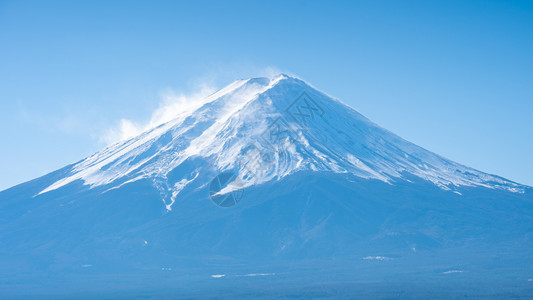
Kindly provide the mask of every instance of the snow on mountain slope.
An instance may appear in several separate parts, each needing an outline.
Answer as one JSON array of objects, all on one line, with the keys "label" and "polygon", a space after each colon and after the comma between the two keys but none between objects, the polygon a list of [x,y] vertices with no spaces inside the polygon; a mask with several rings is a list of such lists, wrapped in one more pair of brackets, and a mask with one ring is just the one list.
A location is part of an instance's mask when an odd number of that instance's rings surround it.
[{"label": "snow on mountain slope", "polygon": [[[376,125],[349,107],[317,90],[300,80],[283,74],[270,78],[258,78],[236,81],[205,99],[202,105],[193,111],[185,112],[170,121],[126,141],[117,143],[75,164],[68,175],[42,190],[40,194],[52,191],[78,180],[91,187],[107,185],[111,189],[145,178],[153,179],[154,185],[172,196],[164,202],[169,211],[182,188],[194,181],[201,180],[201,184],[206,184],[213,178],[206,175],[230,170],[236,174],[235,184],[228,185],[221,193],[283,178],[298,171],[321,171],[353,174],[357,176],[392,183],[410,174],[431,182],[443,189],[452,190],[459,186],[480,186],[517,192],[523,192],[522,186],[499,177],[484,173],[448,160],[413,144]],[[167,175],[189,159],[199,160],[194,174],[183,174],[181,179],[171,183]]]}]

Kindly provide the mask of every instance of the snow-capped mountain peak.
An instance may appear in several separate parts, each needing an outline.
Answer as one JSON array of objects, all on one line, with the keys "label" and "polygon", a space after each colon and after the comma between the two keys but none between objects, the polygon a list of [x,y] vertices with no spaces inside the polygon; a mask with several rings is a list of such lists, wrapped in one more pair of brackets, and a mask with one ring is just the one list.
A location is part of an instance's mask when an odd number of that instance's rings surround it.
[{"label": "snow-capped mountain peak", "polygon": [[[373,123],[354,110],[296,78],[282,74],[269,78],[256,78],[236,81],[206,98],[200,107],[126,141],[117,143],[73,165],[69,174],[40,192],[40,194],[52,191],[78,180],[91,187],[107,185],[111,190],[141,179],[152,179],[155,185],[172,195],[165,201],[169,211],[179,192],[188,184],[197,180],[206,185],[217,173],[228,171],[235,173],[235,184],[228,185],[221,193],[280,179],[300,171],[347,173],[366,178],[392,183],[409,175],[427,180],[444,189],[453,189],[458,186],[480,186],[519,192],[523,187],[510,181],[472,169],[448,160],[406,141]],[[191,161],[195,161],[193,171],[168,178],[168,174]]]}]

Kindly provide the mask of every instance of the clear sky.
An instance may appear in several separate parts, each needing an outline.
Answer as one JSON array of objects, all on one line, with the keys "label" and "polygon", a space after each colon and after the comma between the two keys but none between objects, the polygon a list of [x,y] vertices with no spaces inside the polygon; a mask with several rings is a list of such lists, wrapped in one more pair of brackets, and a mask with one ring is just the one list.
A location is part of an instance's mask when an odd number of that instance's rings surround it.
[{"label": "clear sky", "polygon": [[275,70],[296,75],[323,91],[341,100],[380,125],[421,146],[460,163],[533,186],[533,1],[211,1],[147,1],[143,2],[125,1],[0,1],[0,190],[42,175],[83,158],[102,148],[122,119],[140,123],[148,121],[154,110],[177,95],[188,95],[203,87],[220,87],[237,79],[264,75]]}]

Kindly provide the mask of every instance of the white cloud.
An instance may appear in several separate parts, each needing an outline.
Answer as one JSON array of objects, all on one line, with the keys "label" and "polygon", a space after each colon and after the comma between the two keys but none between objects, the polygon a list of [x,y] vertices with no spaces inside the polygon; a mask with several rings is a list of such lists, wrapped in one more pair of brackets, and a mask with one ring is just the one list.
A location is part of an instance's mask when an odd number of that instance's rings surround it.
[{"label": "white cloud", "polygon": [[208,96],[216,91],[214,87],[206,83],[201,83],[197,85],[196,92],[188,94],[175,92],[174,90],[168,89],[162,92],[160,96],[160,103],[156,109],[152,112],[151,117],[148,122],[143,122],[135,121],[123,118],[113,127],[106,130],[103,135],[99,138],[101,142],[108,144],[128,139],[137,135],[146,130],[156,127],[161,124],[168,122],[182,114],[190,112],[198,108],[202,105],[204,99]]},{"label": "white cloud", "polygon": [[265,67],[261,68],[252,66],[247,64],[238,64],[234,65],[226,65],[212,66],[212,70],[201,77],[193,81],[193,92],[189,93],[177,92],[172,89],[166,89],[160,93],[160,102],[157,108],[153,111],[149,120],[143,122],[122,118],[113,127],[106,130],[98,139],[103,143],[110,144],[133,137],[147,130],[169,121],[177,117],[181,114],[187,113],[201,106],[205,98],[217,90],[215,83],[222,82],[228,83],[235,80],[253,77],[272,77],[280,73],[288,73],[281,71],[275,67]]},{"label": "white cloud", "polygon": [[167,122],[175,118],[181,114],[186,113],[198,108],[203,102],[205,98],[216,91],[215,88],[205,83],[201,83],[198,87],[196,92],[189,94],[177,93],[172,90],[168,90],[162,93],[162,101],[158,108],[153,112],[152,117],[146,129],[154,127]]},{"label": "white cloud", "polygon": [[141,127],[135,124],[131,121],[127,119],[120,119],[118,127],[108,129],[101,138],[101,141],[108,144],[130,138],[140,133],[141,131]]}]

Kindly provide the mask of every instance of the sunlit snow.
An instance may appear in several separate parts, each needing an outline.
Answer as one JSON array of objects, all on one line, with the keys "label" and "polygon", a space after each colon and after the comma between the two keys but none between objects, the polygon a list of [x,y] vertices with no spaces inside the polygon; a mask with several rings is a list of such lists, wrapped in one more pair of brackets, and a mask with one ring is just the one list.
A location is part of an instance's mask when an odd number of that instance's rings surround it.
[{"label": "sunlit snow", "polygon": [[[274,180],[279,180],[293,173],[307,170],[340,173],[349,173],[363,178],[374,179],[390,183],[396,179],[412,175],[433,183],[442,189],[454,191],[458,186],[479,186],[516,192],[523,192],[518,184],[467,167],[448,160],[406,141],[373,123],[355,111],[336,100],[316,90],[302,81],[285,75],[279,75],[271,78],[258,78],[236,81],[208,97],[195,110],[178,115],[175,119],[148,130],[128,140],[114,144],[74,165],[68,175],[42,190],[39,194],[52,191],[78,180],[91,187],[110,185],[108,190],[116,189],[125,184],[147,178],[166,182],[168,173],[189,159],[200,158],[207,163],[198,166],[197,174],[237,170],[240,185],[229,186],[218,193],[225,193]],[[161,188],[164,193],[169,185],[171,196],[165,207],[170,211],[180,192],[197,177],[167,183]],[[271,131],[279,128],[279,123],[286,127],[281,132],[288,135],[274,144],[268,141]],[[309,98],[308,102],[316,106],[315,112],[307,106],[296,103],[303,92]],[[260,154],[252,156],[247,149],[253,149]],[[261,159],[264,155],[272,157],[267,163]],[[289,112],[292,107],[298,107],[298,114]],[[299,120],[300,115],[306,118]]]}]

